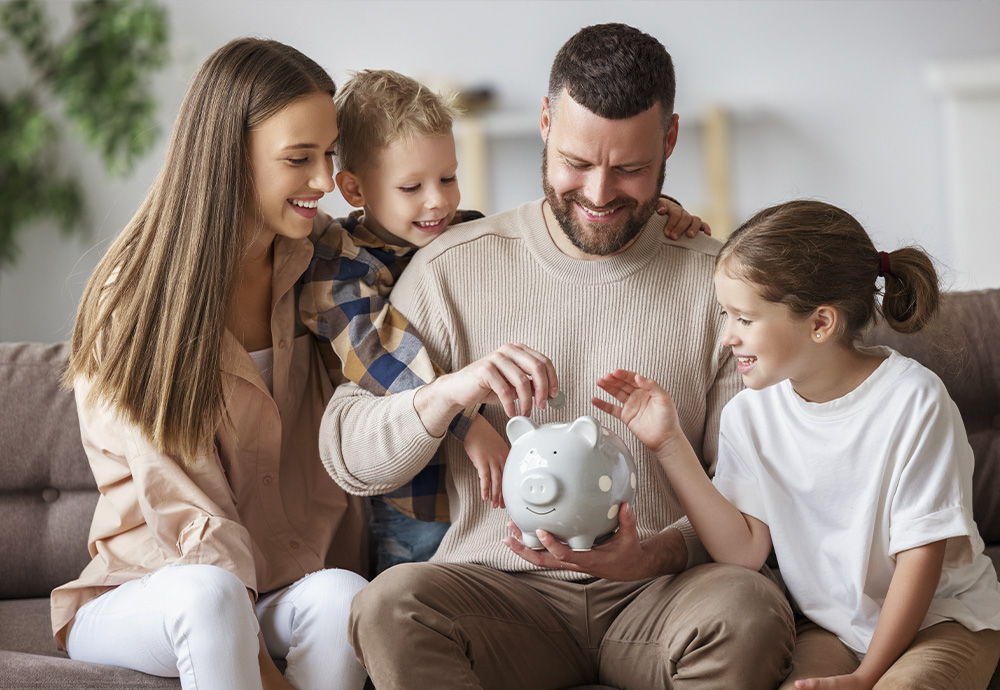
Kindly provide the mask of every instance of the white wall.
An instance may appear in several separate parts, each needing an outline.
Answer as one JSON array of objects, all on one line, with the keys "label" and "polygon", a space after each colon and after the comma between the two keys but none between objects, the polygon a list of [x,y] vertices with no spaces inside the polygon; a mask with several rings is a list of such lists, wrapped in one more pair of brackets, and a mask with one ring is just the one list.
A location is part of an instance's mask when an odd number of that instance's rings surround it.
[{"label": "white wall", "polygon": [[[445,79],[459,84],[491,84],[498,92],[501,109],[524,115],[527,131],[499,147],[502,168],[495,176],[494,200],[499,208],[539,196],[539,140],[531,127],[546,87],[548,67],[559,46],[582,25],[608,21],[628,22],[658,37],[673,55],[677,71],[682,143],[668,165],[667,190],[695,209],[705,200],[695,123],[709,105],[720,104],[733,112],[734,208],[739,219],[763,206],[794,197],[822,198],[850,210],[865,224],[881,248],[919,242],[943,264],[951,287],[982,287],[974,276],[948,270],[955,262],[941,99],[930,86],[925,72],[932,61],[1000,55],[1000,3],[968,1],[669,2],[499,1],[305,1],[192,0],[169,3],[173,63],[155,79],[164,131],[159,148],[125,181],[105,179],[95,156],[67,143],[67,163],[84,173],[94,231],[89,240],[67,240],[42,223],[24,239],[21,261],[0,275],[0,339],[56,341],[67,337],[81,289],[104,247],[128,219],[155,175],[163,144],[187,82],[199,63],[225,40],[242,35],[266,36],[291,43],[327,67],[340,83],[354,68],[391,68],[421,78]],[[55,12],[68,16],[65,2],[51,2]],[[333,213],[344,210],[343,202],[326,205]],[[991,173],[1000,188],[1000,164]],[[983,249],[1000,256],[1000,244]]]}]

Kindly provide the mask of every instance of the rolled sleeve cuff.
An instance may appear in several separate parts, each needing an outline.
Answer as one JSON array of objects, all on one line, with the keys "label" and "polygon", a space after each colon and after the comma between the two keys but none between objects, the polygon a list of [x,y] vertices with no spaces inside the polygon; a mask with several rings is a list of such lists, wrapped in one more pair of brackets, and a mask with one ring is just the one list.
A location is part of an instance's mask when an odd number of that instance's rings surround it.
[{"label": "rolled sleeve cuff", "polygon": [[970,562],[973,554],[971,544],[972,536],[979,536],[972,516],[964,506],[953,506],[925,516],[891,525],[890,532],[889,555],[894,556],[900,552],[938,541],[958,537],[968,537],[964,541],[961,555],[964,562]]},{"label": "rolled sleeve cuff", "polygon": [[214,565],[236,575],[250,591],[257,592],[256,574],[251,543],[247,530],[237,523],[229,519],[213,516],[204,516],[189,523],[181,532],[178,538],[177,547],[182,556],[174,562],[182,564],[203,564]]}]

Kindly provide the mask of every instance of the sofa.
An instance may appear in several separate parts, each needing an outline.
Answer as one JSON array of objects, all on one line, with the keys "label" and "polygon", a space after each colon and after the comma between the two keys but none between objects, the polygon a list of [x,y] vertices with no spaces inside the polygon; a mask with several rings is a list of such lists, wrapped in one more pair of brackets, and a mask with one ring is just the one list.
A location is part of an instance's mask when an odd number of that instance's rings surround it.
[{"label": "sofa", "polygon": [[[56,648],[50,633],[48,594],[53,587],[75,578],[89,559],[86,546],[90,520],[98,495],[81,445],[73,395],[57,386],[68,355],[67,344],[0,343],[0,519],[0,688],[179,688],[177,680],[150,676],[134,671],[73,661]],[[907,337],[878,328],[867,337],[867,342],[887,344],[924,363],[941,376],[962,412],[976,457],[973,503],[976,521],[995,565],[1000,563],[1000,347],[1000,290],[946,293],[939,318],[929,330]],[[989,688],[1000,690],[1000,674],[995,674]]]}]

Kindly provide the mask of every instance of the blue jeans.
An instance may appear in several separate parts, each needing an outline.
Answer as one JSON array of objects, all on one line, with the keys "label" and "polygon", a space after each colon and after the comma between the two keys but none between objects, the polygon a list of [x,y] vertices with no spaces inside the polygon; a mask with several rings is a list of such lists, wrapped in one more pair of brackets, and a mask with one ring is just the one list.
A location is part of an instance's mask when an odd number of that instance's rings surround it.
[{"label": "blue jeans", "polygon": [[392,566],[401,563],[427,561],[436,551],[451,523],[421,521],[403,514],[388,504],[382,496],[373,496],[371,500],[372,515],[370,525],[374,560],[372,577]]}]

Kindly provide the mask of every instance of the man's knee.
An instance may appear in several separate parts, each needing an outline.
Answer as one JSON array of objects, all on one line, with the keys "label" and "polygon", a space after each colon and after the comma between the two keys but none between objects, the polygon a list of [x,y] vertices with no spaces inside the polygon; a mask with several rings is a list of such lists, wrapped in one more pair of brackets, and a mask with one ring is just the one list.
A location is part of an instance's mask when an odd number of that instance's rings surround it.
[{"label": "man's knee", "polygon": [[[602,669],[608,661],[614,666],[614,678],[621,687],[639,687],[644,682],[666,687],[716,687],[773,688],[789,671],[794,641],[794,619],[786,598],[774,583],[760,574],[740,567],[718,564],[707,564],[654,584],[629,608],[639,606],[641,610],[628,612],[625,619],[616,624],[613,637],[606,640],[602,653]],[[652,643],[659,648],[659,658],[650,655]],[[639,677],[640,684],[625,681]]]},{"label": "man's knee", "polygon": [[355,595],[350,607],[350,626],[352,642],[365,635],[373,629],[382,635],[401,629],[411,617],[412,612],[425,598],[422,593],[430,584],[435,566],[424,563],[405,563],[390,568],[376,577]]},{"label": "man's knee", "polygon": [[772,644],[787,646],[790,654],[795,635],[794,617],[787,598],[774,582],[759,573],[742,567],[722,564],[706,564],[691,571],[702,580],[698,590],[703,593],[701,611],[703,617],[724,621],[734,636],[739,638],[748,637],[750,642],[762,637]]}]

